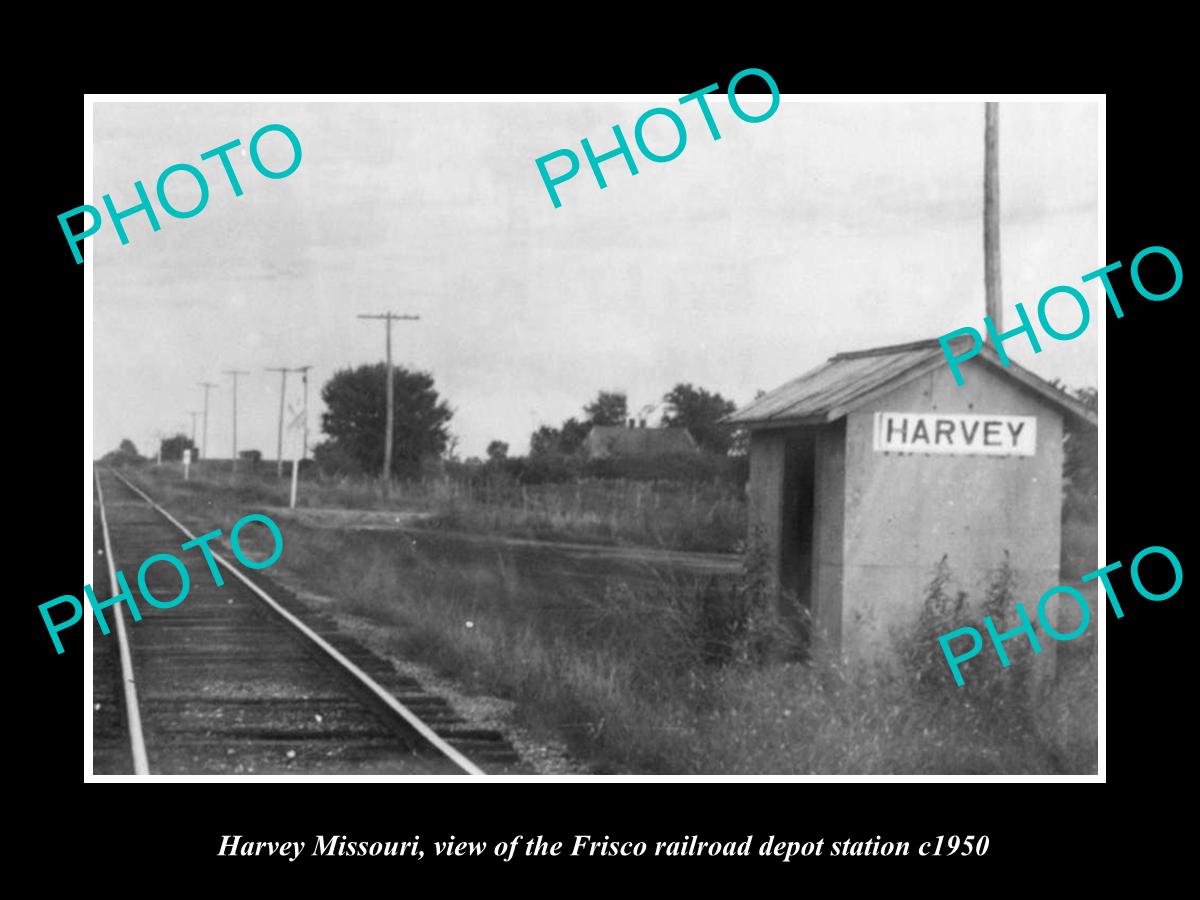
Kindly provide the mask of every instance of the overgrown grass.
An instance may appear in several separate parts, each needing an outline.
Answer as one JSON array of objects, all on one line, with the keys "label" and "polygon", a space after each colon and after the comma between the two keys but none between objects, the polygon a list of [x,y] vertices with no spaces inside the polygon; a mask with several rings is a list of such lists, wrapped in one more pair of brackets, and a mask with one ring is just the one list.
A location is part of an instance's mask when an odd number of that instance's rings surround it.
[{"label": "overgrown grass", "polygon": [[805,662],[798,662],[786,627],[777,624],[754,595],[752,570],[737,583],[649,574],[636,584],[618,580],[549,583],[525,576],[505,552],[492,550],[448,567],[417,543],[392,535],[335,535],[294,526],[289,528],[283,564],[315,590],[341,598],[345,609],[393,627],[395,649],[475,689],[516,700],[518,719],[534,730],[566,738],[572,752],[597,772],[785,774],[789,773],[882,774],[1088,773],[1095,770],[1095,672],[1084,667],[1066,673],[1038,700],[1026,690],[1028,659],[1016,659],[1008,670],[982,660],[970,664],[965,688],[955,687],[936,641],[934,619],[898,640],[902,666],[847,664],[818,647]]},{"label": "overgrown grass", "polygon": [[746,506],[742,495],[726,486],[712,483],[635,482],[615,479],[585,479],[572,484],[517,485],[509,483],[466,485],[453,482],[418,485],[427,507],[436,510],[438,524],[455,529],[509,534],[541,539],[581,541],[608,544],[631,544],[694,551],[733,551],[746,528]]},{"label": "overgrown grass", "polygon": [[[425,662],[470,688],[515,700],[517,718],[535,732],[566,738],[571,751],[598,773],[887,774],[1093,773],[1096,766],[1096,650],[1093,631],[1059,649],[1059,675],[1050,683],[1034,682],[1034,661],[1009,642],[1013,664],[1001,669],[993,654],[982,654],[964,665],[965,687],[956,687],[936,638],[977,618],[965,593],[956,589],[947,560],[932,569],[922,616],[907,631],[894,635],[894,663],[848,664],[819,645],[800,648],[793,631],[768,610],[761,547],[751,540],[741,578],[718,580],[647,567],[585,571],[557,551],[455,543],[437,534],[319,530],[290,521],[280,565],[312,590],[335,598],[343,608],[387,626],[397,654]],[[227,525],[259,504],[277,502],[269,487],[255,481],[214,492],[201,483],[161,482],[149,488],[204,526]],[[1002,629],[1012,627],[1013,582],[1007,561],[1001,561],[976,605]]]},{"label": "overgrown grass", "polygon": [[[540,539],[614,545],[631,545],[694,551],[732,552],[746,530],[746,504],[741,492],[721,483],[636,482],[617,479],[585,479],[571,484],[553,483],[522,485],[502,481],[469,483],[438,479],[396,484],[388,497],[377,480],[315,474],[302,480],[298,494],[298,507],[418,512],[427,514],[422,527]],[[274,476],[274,468],[261,466],[235,473],[194,468],[190,482],[183,482],[180,466],[143,467],[137,474],[153,484],[192,494],[217,494],[234,502],[284,506],[289,503],[290,482]]]}]

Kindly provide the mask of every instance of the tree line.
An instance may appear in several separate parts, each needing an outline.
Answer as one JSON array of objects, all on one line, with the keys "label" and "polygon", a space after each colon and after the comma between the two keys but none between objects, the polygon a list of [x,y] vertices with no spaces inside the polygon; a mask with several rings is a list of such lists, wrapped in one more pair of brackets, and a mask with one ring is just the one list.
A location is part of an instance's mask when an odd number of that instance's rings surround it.
[{"label": "tree line", "polygon": [[[314,459],[323,470],[356,474],[378,473],[383,465],[383,438],[385,427],[386,365],[378,364],[340,370],[324,385],[321,395],[326,407],[320,424],[327,439],[314,447]],[[455,440],[448,427],[454,413],[437,391],[432,375],[395,366],[393,478],[418,478],[426,461],[453,455]],[[723,457],[737,450],[734,431],[719,420],[736,410],[736,405],[719,394],[682,382],[663,395],[660,428],[687,428],[702,451]],[[600,390],[594,399],[582,406],[582,417],[569,417],[557,427],[542,425],[530,434],[530,457],[578,456],[593,426],[623,426],[632,418],[625,392]],[[508,458],[508,443],[494,439],[487,447],[487,458],[493,462]]]},{"label": "tree line", "polygon": [[[386,423],[386,363],[378,363],[336,370],[320,392],[325,407],[320,424],[326,439],[312,447],[314,461],[324,472],[377,475],[382,469]],[[431,460],[453,458],[456,441],[449,428],[454,411],[440,395],[431,374],[394,365],[393,478],[417,479]],[[734,403],[717,393],[686,383],[678,383],[662,396],[662,403],[642,410],[662,408],[658,428],[686,428],[705,455],[722,457],[743,452],[739,434],[719,421],[737,409]],[[542,425],[530,434],[530,459],[579,457],[592,427],[626,425],[632,418],[625,392],[602,390],[582,408],[582,415],[569,417],[557,427]],[[161,441],[163,461],[179,461],[185,449],[197,450],[189,437],[180,433]],[[495,439],[487,447],[487,457],[494,465],[510,456],[508,444]],[[120,449],[108,455],[112,461],[140,459],[131,442],[123,441]],[[262,458],[258,450],[244,450],[240,455],[251,459]]]},{"label": "tree line", "polygon": [[[725,456],[734,449],[734,430],[719,421],[736,410],[736,405],[719,394],[681,382],[662,396],[664,410],[659,427],[687,429],[702,451]],[[559,454],[572,455],[580,451],[592,426],[623,426],[630,418],[626,393],[600,391],[595,400],[583,406],[584,419],[569,418],[558,428],[543,425],[530,436],[531,455]],[[493,456],[489,445],[489,457]]]}]

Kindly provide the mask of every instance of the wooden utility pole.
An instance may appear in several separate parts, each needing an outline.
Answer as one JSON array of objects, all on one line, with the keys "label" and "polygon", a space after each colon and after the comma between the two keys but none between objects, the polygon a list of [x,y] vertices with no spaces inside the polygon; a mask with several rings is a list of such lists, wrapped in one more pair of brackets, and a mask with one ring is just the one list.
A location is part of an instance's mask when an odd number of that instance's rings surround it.
[{"label": "wooden utility pole", "polygon": [[277,441],[277,478],[282,478],[283,468],[283,457],[282,450],[284,415],[286,388],[286,376],[290,370],[285,367],[268,367],[265,371],[277,371],[281,373],[281,392],[280,396]]},{"label": "wooden utility pole", "polygon": [[247,371],[243,370],[225,370],[223,374],[228,374],[232,376],[233,380],[232,415],[232,423],[233,427],[232,436],[232,467],[231,471],[236,471],[238,457],[237,454],[237,396],[238,376],[242,374],[251,374]]},{"label": "wooden utility pole", "polygon": [[207,448],[208,422],[208,406],[209,390],[214,387],[218,386],[214,383],[202,382],[198,384],[204,388],[203,430],[203,441],[201,454],[204,459],[208,459]]},{"label": "wooden utility pole", "polygon": [[985,304],[986,315],[991,318],[997,332],[1002,332],[1001,281],[999,176],[998,171],[998,103],[986,102],[985,108],[984,205]]},{"label": "wooden utility pole", "polygon": [[[267,371],[277,371],[281,373],[281,390],[279,412],[277,448],[277,477],[283,478],[283,451],[282,444],[283,440],[286,385],[286,377],[289,372],[298,372],[304,374],[305,388],[305,402],[307,402],[307,372],[312,366],[296,367],[297,368],[277,367],[266,368]],[[305,453],[307,451],[305,433]]]},{"label": "wooden utility pole", "polygon": [[308,433],[308,372],[313,366],[307,365],[296,368],[300,372],[302,377],[303,393],[303,416],[304,414],[301,461],[307,459]]},{"label": "wooden utility pole", "polygon": [[268,368],[267,371],[277,371],[281,373],[281,392],[280,396],[277,441],[277,478],[282,478],[283,468],[283,459],[282,448],[284,415],[286,388],[286,376],[290,370],[285,367]]},{"label": "wooden utility pole", "polygon": [[393,378],[391,331],[392,322],[396,320],[419,320],[419,316],[403,314],[395,314],[390,312],[382,314],[359,314],[358,319],[381,319],[385,321],[386,335],[386,399],[385,454],[383,470],[383,482],[385,494],[390,493],[392,465],[394,405],[393,395],[394,391]]}]

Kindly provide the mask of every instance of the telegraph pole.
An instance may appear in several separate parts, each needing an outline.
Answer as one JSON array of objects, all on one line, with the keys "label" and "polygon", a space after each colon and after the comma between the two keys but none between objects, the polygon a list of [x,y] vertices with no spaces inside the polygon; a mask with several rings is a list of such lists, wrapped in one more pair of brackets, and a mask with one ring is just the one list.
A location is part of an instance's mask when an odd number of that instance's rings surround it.
[{"label": "telegraph pole", "polygon": [[[277,449],[277,477],[283,478],[283,453],[282,448],[284,424],[284,418],[286,387],[286,377],[289,372],[298,372],[304,374],[305,388],[305,403],[307,403],[307,371],[312,366],[305,366],[296,368],[278,367],[267,368],[266,371],[277,371],[281,373],[281,394],[280,398]],[[307,448],[305,439],[305,453]]]},{"label": "telegraph pole", "polygon": [[280,373],[280,433],[275,443],[275,478],[283,478],[283,397],[287,395],[288,389],[288,376],[289,368],[285,367],[269,368],[265,371]]},{"label": "telegraph pole", "polygon": [[299,367],[294,371],[301,372],[303,388],[303,413],[304,417],[303,428],[303,438],[301,460],[307,459],[308,433],[308,372],[313,366],[307,365]]},{"label": "telegraph pole", "polygon": [[403,314],[395,314],[390,311],[384,314],[359,314],[358,319],[380,319],[385,321],[386,327],[386,409],[385,454],[383,470],[384,493],[390,493],[392,465],[394,408],[393,396],[394,390],[393,379],[391,331],[392,322],[398,320],[419,320],[419,316]]},{"label": "telegraph pole", "polygon": [[997,333],[1002,331],[1000,237],[998,154],[998,103],[986,102],[985,108],[984,207],[985,302],[986,315],[991,318]]},{"label": "telegraph pole", "polygon": [[222,373],[231,375],[233,379],[232,418],[233,429],[232,436],[232,446],[233,454],[231,471],[236,471],[237,459],[237,396],[238,376],[244,374],[251,374],[245,370],[226,370]]},{"label": "telegraph pole", "polygon": [[202,382],[198,384],[204,388],[203,430],[202,458],[208,459],[207,448],[208,424],[208,405],[209,389],[219,386],[214,383]]}]

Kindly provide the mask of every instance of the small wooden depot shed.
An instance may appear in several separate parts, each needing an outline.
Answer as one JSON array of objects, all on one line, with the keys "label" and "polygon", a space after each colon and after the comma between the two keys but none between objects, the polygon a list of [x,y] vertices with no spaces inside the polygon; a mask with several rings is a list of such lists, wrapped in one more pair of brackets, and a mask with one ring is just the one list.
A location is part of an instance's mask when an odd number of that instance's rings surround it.
[{"label": "small wooden depot shed", "polygon": [[892,629],[915,619],[935,565],[945,553],[956,581],[978,601],[982,585],[1008,549],[1026,609],[1060,579],[1060,562],[1064,418],[1072,415],[1095,426],[1096,418],[1085,406],[1016,364],[1003,366],[990,345],[962,367],[965,384],[957,386],[937,339],[836,355],[822,365],[756,400],[726,420],[750,430],[749,514],[751,531],[760,530],[778,592],[786,592],[811,614],[814,628],[832,646],[849,655],[886,653]]}]

